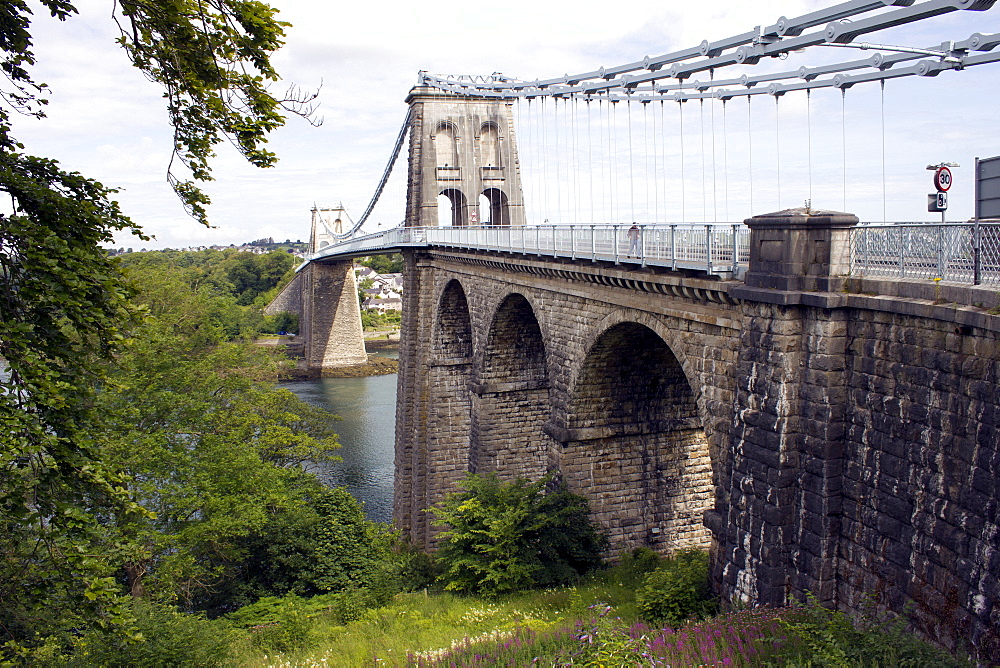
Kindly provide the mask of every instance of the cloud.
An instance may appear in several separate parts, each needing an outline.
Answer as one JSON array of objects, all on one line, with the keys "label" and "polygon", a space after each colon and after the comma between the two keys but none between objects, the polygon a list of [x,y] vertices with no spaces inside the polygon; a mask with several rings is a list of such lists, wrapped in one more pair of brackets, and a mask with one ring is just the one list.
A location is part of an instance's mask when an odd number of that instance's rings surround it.
[{"label": "cloud", "polygon": [[[403,102],[420,68],[442,73],[486,74],[498,71],[532,80],[625,63],[736,34],[830,4],[808,1],[665,3],[660,0],[622,0],[613,4],[588,0],[511,0],[503,5],[370,3],[309,3],[298,0],[276,0],[282,20],[290,21],[285,47],[274,59],[284,79],[274,87],[280,93],[290,81],[310,90],[322,81],[322,127],[314,128],[295,117],[272,135],[271,147],[281,159],[273,170],[250,169],[230,146],[220,146],[213,182],[206,184],[215,229],[205,229],[188,218],[164,180],[171,142],[161,91],[132,68],[114,40],[118,34],[105,5],[81,6],[81,15],[60,23],[40,16],[33,25],[37,33],[38,77],[53,87],[47,120],[16,119],[15,132],[33,154],[50,156],[111,186],[120,185],[122,208],[158,239],[148,244],[123,241],[119,245],[157,247],[209,243],[241,243],[263,236],[307,238],[311,204],[342,201],[359,217],[381,175],[407,108]],[[877,84],[850,89],[842,107],[839,91],[785,95],[777,106],[766,96],[753,100],[753,152],[749,151],[745,100],[735,100],[726,107],[726,128],[720,128],[721,105],[706,107],[716,114],[714,134],[702,134],[693,105],[686,105],[685,147],[691,168],[713,167],[715,180],[705,179],[721,202],[707,206],[713,213],[727,209],[734,218],[801,203],[810,187],[817,206],[849,209],[867,219],[880,219],[886,207],[890,218],[931,219],[924,209],[931,180],[923,168],[928,162],[959,161],[949,219],[971,214],[971,167],[974,157],[1000,154],[1000,137],[995,132],[1000,66],[985,66],[928,79],[888,82],[883,99]],[[870,41],[923,46],[1000,28],[1000,9],[984,12],[959,12],[873,36]],[[762,69],[779,70],[852,55],[844,49],[763,62]],[[700,172],[686,179],[694,189],[686,199],[701,217],[706,199]],[[524,180],[544,178],[537,164],[523,163]],[[393,221],[402,216],[389,205],[372,220]],[[523,128],[517,137],[529,156],[529,129]],[[701,144],[715,139],[715,156],[701,154]],[[401,210],[402,188],[385,197]],[[882,196],[882,171],[886,173],[886,201]]]}]

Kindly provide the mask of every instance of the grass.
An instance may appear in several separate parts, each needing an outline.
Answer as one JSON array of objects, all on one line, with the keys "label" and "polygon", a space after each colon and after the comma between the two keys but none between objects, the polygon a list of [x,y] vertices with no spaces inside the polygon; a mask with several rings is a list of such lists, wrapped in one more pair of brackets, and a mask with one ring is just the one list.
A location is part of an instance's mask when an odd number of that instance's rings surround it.
[{"label": "grass", "polygon": [[456,648],[477,643],[500,644],[516,637],[530,635],[541,642],[550,634],[573,631],[576,620],[589,618],[594,613],[588,608],[596,603],[612,605],[616,615],[631,622],[639,620],[634,596],[646,572],[626,567],[617,567],[593,575],[584,583],[576,587],[522,593],[492,600],[440,592],[398,594],[388,606],[368,611],[358,620],[342,626],[323,614],[315,618],[306,649],[297,652],[257,654],[249,646],[244,649],[244,666],[395,666],[418,665],[421,658],[426,662]]},{"label": "grass", "polygon": [[522,593],[492,600],[444,593],[411,593],[397,595],[388,606],[364,612],[358,620],[339,625],[333,616],[318,615],[313,621],[306,648],[297,652],[261,654],[248,644],[243,648],[243,666],[334,666],[346,668],[365,666],[463,667],[508,666],[732,666],[739,668],[766,666],[969,666],[907,634],[900,620],[887,621],[868,616],[856,621],[813,604],[792,608],[762,608],[732,612],[670,628],[646,625],[640,618],[634,598],[650,567],[633,561],[595,574],[576,587]]}]

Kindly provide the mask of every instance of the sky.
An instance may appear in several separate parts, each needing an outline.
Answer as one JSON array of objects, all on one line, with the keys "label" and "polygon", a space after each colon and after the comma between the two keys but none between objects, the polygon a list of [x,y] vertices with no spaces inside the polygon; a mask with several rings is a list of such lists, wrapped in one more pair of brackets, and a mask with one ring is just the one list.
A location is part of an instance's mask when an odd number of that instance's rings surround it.
[{"label": "sky", "polygon": [[[272,60],[284,79],[273,87],[280,94],[290,84],[320,91],[322,126],[314,127],[295,116],[271,135],[270,147],[280,158],[277,167],[262,170],[247,166],[233,148],[220,144],[214,164],[215,181],[206,184],[212,230],[190,219],[165,181],[171,138],[160,90],[132,68],[116,43],[111,1],[80,3],[80,15],[61,23],[39,12],[33,24],[37,64],[32,73],[51,87],[47,119],[15,118],[14,133],[30,153],[45,156],[119,190],[118,198],[125,212],[155,239],[148,242],[126,237],[115,240],[121,247],[172,248],[212,244],[238,244],[264,237],[308,239],[311,206],[342,202],[356,219],[365,208],[381,175],[406,111],[405,99],[420,69],[443,74],[488,74],[495,71],[530,80],[625,63],[740,33],[831,4],[800,0],[699,2],[555,0],[511,0],[492,7],[469,3],[338,2],[272,1],[289,23],[285,46]],[[746,138],[753,150],[741,149],[743,138],[725,137],[730,154],[688,158],[689,169],[724,170],[726,213],[734,219],[802,204],[810,193],[814,207],[854,212],[865,220],[936,220],[939,214],[926,213],[926,194],[933,191],[928,163],[957,162],[948,220],[964,220],[972,215],[973,158],[1000,155],[1000,65],[985,65],[962,72],[890,82],[882,96],[877,83],[856,87],[841,101],[839,91],[815,93],[808,105],[802,93],[783,97],[778,112],[761,103]],[[1000,6],[985,12],[962,11],[862,38],[866,41],[924,47],[975,33],[1000,32]],[[705,197],[706,178],[689,176],[689,218],[719,217],[720,185],[712,186],[713,202]],[[695,130],[693,111],[688,113],[684,146],[704,144],[704,127]],[[786,69],[798,64],[793,57],[774,65]],[[752,198],[745,197],[748,183],[755,189]],[[856,57],[838,50],[837,58]]]}]

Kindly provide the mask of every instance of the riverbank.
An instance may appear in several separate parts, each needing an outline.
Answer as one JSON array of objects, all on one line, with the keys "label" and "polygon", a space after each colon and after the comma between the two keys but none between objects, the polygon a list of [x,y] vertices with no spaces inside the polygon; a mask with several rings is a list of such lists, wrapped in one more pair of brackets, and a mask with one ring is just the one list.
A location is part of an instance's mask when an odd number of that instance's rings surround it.
[{"label": "riverbank", "polygon": [[367,364],[355,365],[319,370],[306,368],[304,359],[296,360],[296,367],[287,370],[279,376],[279,380],[303,380],[319,378],[347,378],[376,376],[394,374],[398,372],[398,360],[378,355],[369,354]]},{"label": "riverbank", "polygon": [[283,346],[288,356],[294,360],[295,365],[280,375],[279,380],[303,380],[323,377],[344,378],[375,376],[398,373],[398,360],[391,356],[373,354],[373,351],[386,352],[398,350],[399,344],[399,330],[378,332],[365,332],[365,348],[369,355],[367,364],[347,366],[323,370],[307,369],[303,357],[302,342],[295,337],[278,336],[260,338],[255,342],[259,345],[274,347]]}]

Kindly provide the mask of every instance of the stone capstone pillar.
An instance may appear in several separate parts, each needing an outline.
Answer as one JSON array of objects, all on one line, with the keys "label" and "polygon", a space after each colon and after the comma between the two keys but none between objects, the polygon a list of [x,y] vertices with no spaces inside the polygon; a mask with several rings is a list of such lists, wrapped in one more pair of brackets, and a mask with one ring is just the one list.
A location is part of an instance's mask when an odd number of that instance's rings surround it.
[{"label": "stone capstone pillar", "polygon": [[304,339],[304,352],[307,368],[316,371],[338,367],[359,365],[367,363],[356,280],[351,260],[336,262],[311,262],[301,271],[302,289],[302,305],[301,334]]},{"label": "stone capstone pillar", "polygon": [[837,603],[837,550],[840,532],[847,391],[845,369],[848,309],[837,308],[816,309],[831,290],[840,290],[850,265],[850,229],[859,222],[855,215],[835,212],[793,209],[747,219],[751,232],[751,257],[745,285],[730,289],[730,295],[740,300],[744,318],[737,372],[739,383],[735,405],[729,507],[717,509],[717,517],[708,517],[723,547],[720,560],[722,586],[732,598],[753,604],[783,605],[802,598],[809,591],[824,603]]},{"label": "stone capstone pillar", "polygon": [[744,222],[751,230],[749,270],[745,278],[746,286],[786,291],[838,291],[850,268],[850,230],[860,222],[854,214],[799,208],[749,218]]}]

